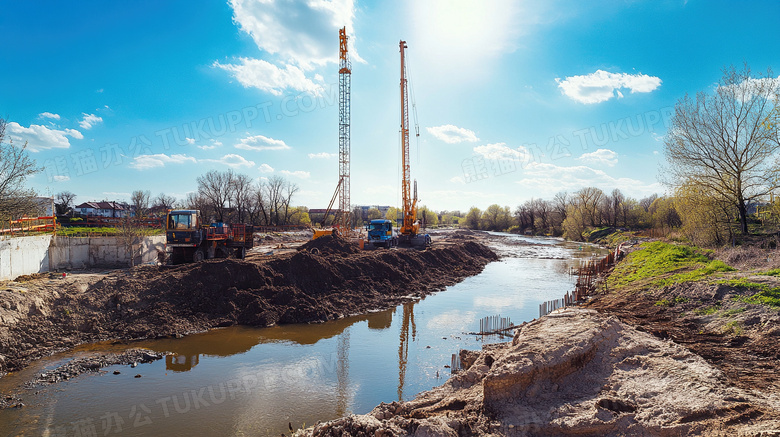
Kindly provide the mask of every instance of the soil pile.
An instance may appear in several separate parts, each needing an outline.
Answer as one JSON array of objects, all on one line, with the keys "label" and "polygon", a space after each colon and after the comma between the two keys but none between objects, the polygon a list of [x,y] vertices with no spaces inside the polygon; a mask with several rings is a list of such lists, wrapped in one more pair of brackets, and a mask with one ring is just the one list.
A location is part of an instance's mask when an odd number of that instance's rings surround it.
[{"label": "soil pile", "polygon": [[319,254],[306,250],[256,263],[227,259],[170,267],[143,266],[110,274],[90,283],[73,283],[39,280],[37,290],[28,282],[25,290],[0,290],[0,372],[18,369],[30,361],[46,354],[84,342],[112,339],[134,339],[186,334],[214,327],[241,324],[257,326],[290,323],[322,322],[377,309],[385,309],[441,289],[480,272],[487,263],[498,258],[490,249],[476,242],[470,242],[422,251],[400,250],[352,252],[340,238],[313,244],[328,237],[323,237],[310,244],[322,249]]},{"label": "soil pile", "polygon": [[730,433],[753,434],[778,427],[777,399],[728,385],[720,371],[683,347],[636,330],[612,317],[581,309],[568,309],[524,325],[517,331],[512,343],[487,348],[480,353],[465,353],[460,356],[466,370],[458,372],[443,385],[422,394],[412,401],[380,405],[367,415],[346,417],[300,431],[295,435],[318,436],[364,435],[368,436],[549,435],[677,435]]},{"label": "soil pile", "polygon": [[356,244],[351,242],[348,240],[337,235],[326,235],[310,241],[296,249],[302,252],[302,250],[309,251],[313,253],[350,255],[358,253],[360,250]]}]

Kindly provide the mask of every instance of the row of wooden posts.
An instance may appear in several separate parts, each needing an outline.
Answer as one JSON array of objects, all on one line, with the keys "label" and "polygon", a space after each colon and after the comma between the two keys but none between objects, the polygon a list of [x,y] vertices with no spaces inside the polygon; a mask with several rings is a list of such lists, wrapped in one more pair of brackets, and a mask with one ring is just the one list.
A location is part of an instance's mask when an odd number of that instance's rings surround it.
[{"label": "row of wooden posts", "polygon": [[577,277],[574,291],[566,294],[562,299],[553,300],[540,304],[540,317],[544,316],[557,309],[574,304],[574,303],[584,301],[588,295],[594,294],[597,290],[596,280],[600,274],[612,267],[619,258],[621,253],[621,246],[618,246],[614,251],[610,251],[605,257],[599,260],[592,260],[584,262],[574,273]]},{"label": "row of wooden posts", "polygon": [[[593,294],[596,290],[595,279],[603,272],[612,267],[621,254],[620,245],[618,248],[600,260],[589,260],[572,273],[578,276],[574,291],[568,292],[560,299],[550,300],[539,305],[539,317],[544,316],[558,309],[572,305],[579,301],[583,301],[587,295]],[[515,326],[508,317],[497,316],[488,316],[481,319],[479,332],[469,334],[486,336],[497,335],[510,335]],[[453,373],[461,369],[459,353],[452,354],[450,368]]]},{"label": "row of wooden posts", "polygon": [[560,308],[572,305],[575,301],[575,292],[567,292],[562,299],[556,299],[545,302],[539,305],[539,313],[540,317],[544,316]]}]

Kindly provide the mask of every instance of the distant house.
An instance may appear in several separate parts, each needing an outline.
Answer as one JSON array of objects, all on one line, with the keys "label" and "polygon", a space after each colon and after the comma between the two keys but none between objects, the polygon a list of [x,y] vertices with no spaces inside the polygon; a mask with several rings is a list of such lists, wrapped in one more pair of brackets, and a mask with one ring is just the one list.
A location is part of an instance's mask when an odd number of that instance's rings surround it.
[{"label": "distant house", "polygon": [[96,216],[103,217],[122,218],[131,215],[130,209],[120,203],[114,202],[103,201],[101,202],[86,202],[76,206],[76,210],[81,214],[87,216]]},{"label": "distant house", "polygon": [[39,216],[45,217],[49,217],[54,215],[55,210],[54,205],[54,197],[36,197],[35,201],[38,206],[38,210]]}]

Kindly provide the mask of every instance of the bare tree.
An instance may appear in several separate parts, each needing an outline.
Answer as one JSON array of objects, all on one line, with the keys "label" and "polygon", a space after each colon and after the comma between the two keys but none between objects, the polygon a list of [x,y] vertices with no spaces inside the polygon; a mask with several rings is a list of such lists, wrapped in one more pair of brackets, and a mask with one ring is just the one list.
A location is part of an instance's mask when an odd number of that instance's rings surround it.
[{"label": "bare tree", "polygon": [[151,192],[147,190],[145,191],[141,190],[137,190],[132,192],[131,197],[131,204],[132,208],[135,212],[135,217],[138,219],[144,218],[148,215],[151,199]]},{"label": "bare tree", "polygon": [[552,209],[551,203],[545,200],[541,199],[536,199],[532,204],[535,211],[536,218],[535,227],[536,229],[536,225],[541,228],[544,233],[549,229],[550,217]]},{"label": "bare tree", "polygon": [[289,219],[292,211],[291,205],[292,199],[295,193],[299,192],[299,188],[296,184],[289,182],[285,182],[285,188],[284,195],[282,199],[282,206],[284,213],[284,224],[289,224]]},{"label": "bare tree", "polygon": [[231,182],[232,186],[231,194],[233,198],[232,203],[236,211],[236,223],[244,223],[248,215],[253,196],[253,186],[251,178],[244,174],[237,174]]},{"label": "bare tree", "polygon": [[198,194],[207,200],[217,221],[224,222],[226,218],[227,209],[229,209],[232,191],[232,182],[235,176],[231,169],[224,172],[213,170],[197,178],[198,188]]},{"label": "bare tree", "polygon": [[12,141],[4,144],[5,136],[6,120],[0,117],[0,220],[6,220],[23,215],[38,208],[35,202],[36,194],[34,190],[25,187],[26,178],[39,172],[42,170],[36,167],[35,161],[29,158],[26,151],[27,142],[20,147],[15,146]]},{"label": "bare tree", "polygon": [[606,204],[604,209],[607,214],[607,217],[605,217],[611,226],[616,227],[622,211],[622,206],[625,201],[625,197],[621,191],[616,188],[611,193],[609,196],[605,197]]},{"label": "bare tree", "polygon": [[724,70],[724,74],[713,94],[699,92],[694,100],[687,95],[676,104],[669,131],[665,140],[665,153],[669,170],[662,175],[662,180],[673,187],[686,185],[698,187],[702,193],[712,193],[727,200],[738,210],[741,233],[747,234],[747,203],[779,187],[780,175],[778,126],[771,122],[777,102],[778,80],[773,78],[769,69],[764,77],[752,78],[750,69],[746,66],[741,72],[732,67]]},{"label": "bare tree", "polygon": [[252,223],[259,225],[268,225],[269,223],[266,192],[264,183],[260,180],[257,185],[251,189],[248,206],[249,216]]},{"label": "bare tree", "polygon": [[69,213],[72,209],[73,203],[77,195],[69,191],[63,191],[55,194],[55,202],[56,214],[60,215],[64,215]]},{"label": "bare tree", "polygon": [[[208,213],[209,204],[208,199],[196,192],[192,192],[188,194],[186,199],[184,202],[185,208],[193,210],[199,210],[203,215]],[[204,217],[204,220],[208,221],[212,217]]]},{"label": "bare tree", "polygon": [[175,204],[176,204],[177,200],[174,196],[169,196],[161,192],[154,200],[154,206],[159,207],[165,211],[173,209]]},{"label": "bare tree", "polygon": [[271,177],[264,185],[266,194],[266,199],[268,211],[269,224],[276,226],[286,224],[292,211],[290,209],[292,199],[294,195],[299,189],[297,185],[289,182],[279,175]]},{"label": "bare tree", "polygon": [[651,195],[641,199],[639,202],[639,204],[643,209],[646,212],[650,212],[650,208],[651,206],[655,201],[658,197],[659,196],[655,193]]},{"label": "bare tree", "polygon": [[128,216],[121,219],[118,226],[118,236],[120,241],[128,254],[130,268],[135,265],[135,258],[141,255],[142,241],[145,236],[149,235],[151,231],[149,229],[139,225],[138,218],[132,218]]},{"label": "bare tree", "polygon": [[601,212],[600,208],[604,195],[603,191],[601,189],[594,187],[585,187],[574,193],[574,202],[581,211],[582,216],[588,226],[597,226],[601,224]]}]

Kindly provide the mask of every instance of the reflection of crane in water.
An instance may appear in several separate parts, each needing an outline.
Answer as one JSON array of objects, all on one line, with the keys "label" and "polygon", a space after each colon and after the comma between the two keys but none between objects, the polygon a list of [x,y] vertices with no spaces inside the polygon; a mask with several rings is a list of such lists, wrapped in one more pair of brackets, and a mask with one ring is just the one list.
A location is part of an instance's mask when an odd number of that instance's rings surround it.
[{"label": "reflection of crane in water", "polygon": [[349,402],[349,395],[348,391],[349,383],[349,357],[350,337],[349,328],[346,328],[339,336],[337,351],[337,385],[336,414],[340,417],[346,415]]},{"label": "reflection of crane in water", "polygon": [[403,400],[403,390],[405,382],[405,376],[408,359],[409,339],[409,330],[410,324],[412,331],[412,341],[414,341],[416,337],[416,325],[414,319],[414,314],[413,310],[415,302],[411,302],[403,304],[403,319],[400,333],[399,358],[399,374],[398,397],[399,402]]}]

